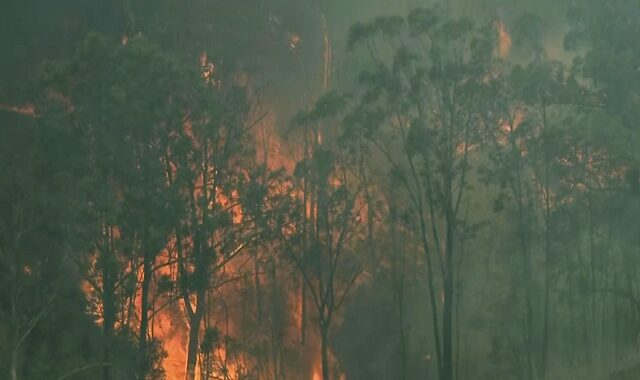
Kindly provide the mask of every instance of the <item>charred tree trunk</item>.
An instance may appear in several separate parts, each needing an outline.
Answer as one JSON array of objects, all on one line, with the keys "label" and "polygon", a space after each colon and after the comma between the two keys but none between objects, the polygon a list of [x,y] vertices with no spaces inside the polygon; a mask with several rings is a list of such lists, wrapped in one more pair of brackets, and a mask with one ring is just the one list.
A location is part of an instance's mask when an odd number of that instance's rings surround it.
[{"label": "charred tree trunk", "polygon": [[204,289],[198,289],[196,297],[196,301],[197,303],[195,312],[190,315],[189,322],[188,348],[187,355],[186,380],[195,380],[196,368],[199,349],[199,338],[200,328],[202,320],[205,302],[205,293]]},{"label": "charred tree trunk", "polygon": [[152,271],[153,261],[149,252],[143,244],[144,253],[143,264],[143,274],[141,294],[141,311],[140,320],[139,343],[139,372],[138,377],[141,379],[145,379],[148,368],[147,336],[149,328],[148,324],[149,320],[148,311],[149,313],[149,291],[152,278]]},{"label": "charred tree trunk", "polygon": [[[207,305],[206,299],[209,280],[209,264],[215,261],[214,257],[206,257],[209,251],[208,238],[213,235],[213,231],[206,228],[210,217],[210,202],[217,200],[215,186],[210,187],[209,183],[218,184],[218,179],[216,175],[210,177],[209,166],[209,141],[205,139],[203,145],[201,167],[203,191],[199,206],[202,211],[201,220],[194,224],[195,229],[194,244],[194,270],[192,275],[193,281],[185,288],[189,290],[183,298],[189,317],[189,334],[186,375],[186,380],[195,380],[196,367],[199,351],[199,335],[202,322]],[[193,290],[196,294],[195,307],[191,305],[190,295]],[[197,216],[195,207],[192,211]],[[198,202],[194,198],[193,205]]]},{"label": "charred tree trunk", "polygon": [[195,379],[197,359],[198,348],[199,328],[199,321],[192,319],[190,321],[188,348],[187,359],[186,376],[186,380],[193,380]]},{"label": "charred tree trunk", "polygon": [[254,259],[254,286],[256,295],[255,297],[256,317],[256,321],[259,326],[262,322],[262,312],[263,308],[262,291],[262,286],[260,280],[259,274],[261,269],[260,266],[258,252],[255,252]]},{"label": "charred tree trunk", "polygon": [[102,251],[102,269],[103,291],[103,317],[104,321],[103,325],[104,343],[103,358],[105,365],[103,368],[103,380],[109,380],[112,378],[110,363],[112,359],[112,347],[114,335],[114,329],[116,316],[115,293],[115,280],[112,266],[114,261],[113,252],[111,229],[107,227],[106,237],[107,241]]},{"label": "charred tree trunk", "polygon": [[[204,313],[206,293],[206,289],[203,285],[203,271],[206,273],[202,267],[202,258],[196,257],[196,267],[193,274],[189,274],[186,268],[182,242],[182,235],[180,231],[176,231],[176,245],[178,258],[177,263],[179,274],[179,283],[182,300],[189,324],[189,329],[187,349],[187,359],[185,375],[186,380],[195,380],[197,359],[199,351],[199,337],[200,327]],[[192,305],[191,298],[191,287],[192,283],[196,290],[196,300],[195,305]],[[188,279],[192,276],[193,282]]]}]

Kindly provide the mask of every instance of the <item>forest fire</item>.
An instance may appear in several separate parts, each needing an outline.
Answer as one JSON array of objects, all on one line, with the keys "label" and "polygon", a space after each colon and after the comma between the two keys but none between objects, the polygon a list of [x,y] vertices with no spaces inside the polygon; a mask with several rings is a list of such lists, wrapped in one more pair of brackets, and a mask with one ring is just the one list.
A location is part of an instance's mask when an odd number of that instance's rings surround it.
[{"label": "forest fire", "polygon": [[90,2],[62,0],[53,11],[41,1],[0,7],[0,24],[19,35],[0,34],[3,58],[0,73],[0,378],[11,380],[230,380],[603,379],[640,378],[637,333],[640,329],[640,260],[637,255],[640,206],[639,109],[640,10],[638,0],[608,2],[559,0],[543,4],[455,1],[413,9],[389,0],[326,3],[315,0],[188,1]]},{"label": "forest fire", "polygon": [[[509,142],[513,137],[514,132],[518,129],[525,120],[526,116],[526,111],[518,107],[505,119],[499,122],[499,128],[497,132],[497,142],[503,146],[507,146]],[[520,148],[524,151],[525,147],[521,146]],[[518,143],[522,144],[520,141]]]},{"label": "forest fire", "polygon": [[167,356],[163,361],[163,367],[165,371],[167,379],[184,379],[185,375],[185,366],[187,355],[187,333],[188,327],[183,316],[183,311],[178,308],[172,306],[158,313],[157,317],[154,317],[153,326],[153,336],[157,338],[162,344],[163,349],[166,351]]},{"label": "forest fire", "polygon": [[301,42],[301,38],[298,34],[294,33],[290,33],[289,36],[289,48],[292,50],[296,49],[299,45]]},{"label": "forest fire", "polygon": [[312,376],[312,380],[322,380],[322,375],[321,370],[319,367],[319,365],[315,367],[314,368]]},{"label": "forest fire", "polygon": [[5,104],[0,104],[0,110],[2,110],[23,115],[33,117],[37,116],[35,108],[35,106],[30,104],[21,106]]},{"label": "forest fire", "polygon": [[498,34],[498,53],[499,57],[504,59],[508,57],[510,53],[512,44],[512,39],[505,24],[501,19],[495,22]]}]

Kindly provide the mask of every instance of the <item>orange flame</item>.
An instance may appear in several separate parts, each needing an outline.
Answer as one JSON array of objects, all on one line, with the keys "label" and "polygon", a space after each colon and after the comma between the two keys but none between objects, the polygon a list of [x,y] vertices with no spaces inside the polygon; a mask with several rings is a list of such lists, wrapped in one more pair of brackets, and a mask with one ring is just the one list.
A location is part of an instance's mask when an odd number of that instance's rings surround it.
[{"label": "orange flame", "polygon": [[503,21],[499,20],[496,22],[496,26],[498,33],[499,42],[498,47],[498,51],[499,57],[504,59],[509,55],[512,45],[512,39],[508,31],[506,26]]},{"label": "orange flame", "polygon": [[9,111],[7,112],[17,113],[22,115],[34,117],[37,116],[35,110],[35,106],[31,104],[23,105],[18,105],[0,104],[0,110]]}]

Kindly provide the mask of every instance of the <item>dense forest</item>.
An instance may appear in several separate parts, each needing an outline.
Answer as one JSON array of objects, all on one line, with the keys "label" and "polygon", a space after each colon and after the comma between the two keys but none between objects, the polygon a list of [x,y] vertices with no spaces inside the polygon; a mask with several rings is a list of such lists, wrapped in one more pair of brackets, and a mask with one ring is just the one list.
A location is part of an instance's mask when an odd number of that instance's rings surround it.
[{"label": "dense forest", "polygon": [[640,0],[185,0],[3,0],[0,4],[0,378],[12,380],[144,379],[193,380],[483,380],[616,380],[640,378],[640,126]]}]

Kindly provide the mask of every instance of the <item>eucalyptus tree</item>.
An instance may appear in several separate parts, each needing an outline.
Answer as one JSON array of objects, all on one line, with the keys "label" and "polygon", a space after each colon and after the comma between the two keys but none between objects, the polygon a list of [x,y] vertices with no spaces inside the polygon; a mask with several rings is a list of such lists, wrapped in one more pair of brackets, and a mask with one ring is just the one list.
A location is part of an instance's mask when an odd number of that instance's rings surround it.
[{"label": "eucalyptus tree", "polygon": [[208,293],[216,282],[216,278],[225,265],[256,243],[261,238],[261,231],[252,229],[250,224],[243,218],[242,207],[243,192],[253,153],[251,132],[261,118],[251,112],[252,104],[247,95],[247,89],[230,82],[223,83],[209,76],[208,66],[204,65],[202,75],[193,75],[190,80],[191,90],[187,92],[181,130],[170,137],[170,143],[165,156],[166,174],[170,186],[177,190],[178,197],[176,205],[180,219],[174,228],[178,287],[189,324],[189,338],[187,360],[187,378],[194,379],[202,324],[207,315]]},{"label": "eucalyptus tree", "polygon": [[300,231],[302,242],[297,248],[301,248],[300,255],[292,251],[290,256],[301,273],[314,309],[321,340],[320,348],[323,380],[332,378],[329,354],[331,329],[338,311],[344,303],[367,263],[366,226],[362,224],[364,204],[363,184],[358,170],[353,171],[354,164],[358,167],[339,140],[343,126],[342,119],[349,100],[345,95],[330,91],[321,97],[311,110],[299,114],[294,122],[302,126],[315,125],[312,143],[313,147],[296,166],[295,175],[304,179],[304,193],[310,193],[309,203],[303,201],[301,213],[309,220],[308,227]]},{"label": "eucalyptus tree", "polygon": [[[625,323],[613,322],[618,327],[608,326],[614,335],[614,347],[618,355],[610,355],[616,364],[624,351],[634,345],[621,331],[638,328],[638,318],[626,319],[627,312],[636,308],[638,297],[633,285],[639,275],[635,270],[635,244],[628,237],[637,235],[637,229],[624,222],[637,212],[638,157],[637,153],[638,131],[638,92],[640,88],[640,77],[636,65],[640,52],[633,38],[640,28],[637,16],[640,12],[640,6],[634,1],[623,0],[611,3],[586,2],[573,4],[569,13],[570,32],[565,36],[565,47],[576,55],[572,69],[579,76],[585,94],[583,104],[585,111],[582,116],[576,119],[576,124],[582,125],[582,132],[574,133],[583,147],[583,157],[577,163],[583,167],[583,185],[586,190],[584,196],[586,211],[588,252],[592,252],[587,280],[592,291],[589,318],[594,331],[599,328],[604,332],[607,326],[605,317],[607,313],[598,311],[597,304],[601,304],[602,309],[613,313],[612,322],[624,319]],[[606,219],[597,218],[598,210],[617,215]],[[601,346],[593,336],[591,344],[594,350]],[[605,356],[606,352],[599,352],[600,356]]]},{"label": "eucalyptus tree", "polygon": [[[77,367],[101,368],[103,363],[100,357],[87,352],[81,355],[77,348],[83,339],[95,339],[97,329],[92,329],[90,320],[84,317],[85,301],[76,286],[82,276],[73,264],[88,243],[87,236],[80,232],[87,216],[84,209],[86,198],[82,188],[75,185],[83,181],[86,153],[74,129],[64,125],[56,125],[44,119],[27,116],[11,117],[1,114],[3,127],[0,133],[0,284],[0,334],[3,338],[0,347],[0,365],[3,378],[14,380],[47,376],[61,376]],[[66,344],[60,344],[61,335],[67,339]],[[69,198],[69,193],[75,193],[77,197]]]},{"label": "eucalyptus tree", "polygon": [[[487,94],[486,89],[496,74],[494,68],[496,34],[492,27],[476,27],[468,19],[452,20],[444,19],[439,8],[415,9],[406,17],[381,17],[369,23],[357,24],[351,28],[350,47],[362,46],[368,51],[370,67],[361,74],[361,103],[354,111],[360,115],[352,127],[364,129],[369,142],[382,154],[412,203],[418,223],[417,231],[424,253],[437,371],[441,379],[452,379],[454,375],[454,329],[455,279],[457,256],[456,242],[461,238],[465,223],[461,218],[460,210],[469,189],[470,154],[481,143],[482,99]],[[442,290],[442,307],[438,302],[439,282]]]},{"label": "eucalyptus tree", "polygon": [[[486,114],[487,140],[487,154],[490,164],[483,179],[499,187],[495,211],[508,210],[517,221],[515,231],[521,256],[521,268],[513,278],[523,295],[522,332],[528,378],[545,377],[549,350],[551,301],[558,255],[553,249],[557,239],[554,224],[556,210],[564,200],[561,195],[563,153],[567,147],[567,129],[564,123],[564,117],[574,111],[570,104],[576,88],[574,79],[559,62],[542,62],[538,57],[526,67],[517,66],[494,86],[493,112]],[[536,274],[543,273],[542,289],[539,293]],[[542,293],[540,299],[535,295]]]},{"label": "eucalyptus tree", "polygon": [[[95,259],[81,264],[87,266],[89,271],[88,280],[92,285],[98,302],[95,306],[103,325],[106,342],[104,356],[107,363],[111,356],[111,343],[115,338],[115,327],[138,329],[139,355],[138,376],[145,377],[151,366],[148,359],[154,355],[148,351],[149,311],[152,307],[149,294],[154,275],[155,258],[166,244],[172,221],[172,194],[166,186],[165,167],[161,161],[167,149],[170,133],[182,122],[181,81],[183,77],[174,61],[146,38],[138,37],[124,43],[113,37],[91,34],[84,41],[71,59],[50,64],[44,69],[43,80],[46,96],[58,108],[47,112],[46,116],[69,123],[75,127],[87,150],[88,177],[84,184],[90,200],[89,206],[97,225],[87,225],[87,229],[95,228]],[[139,317],[135,303],[139,293],[141,301]],[[110,368],[105,367],[104,378],[111,378]]]}]

